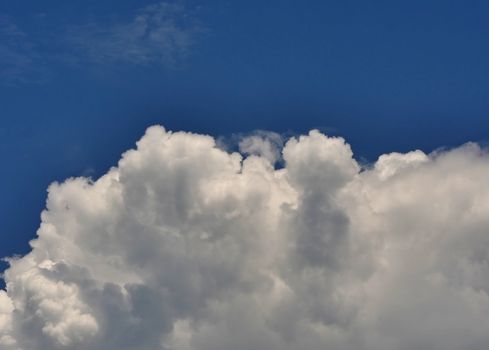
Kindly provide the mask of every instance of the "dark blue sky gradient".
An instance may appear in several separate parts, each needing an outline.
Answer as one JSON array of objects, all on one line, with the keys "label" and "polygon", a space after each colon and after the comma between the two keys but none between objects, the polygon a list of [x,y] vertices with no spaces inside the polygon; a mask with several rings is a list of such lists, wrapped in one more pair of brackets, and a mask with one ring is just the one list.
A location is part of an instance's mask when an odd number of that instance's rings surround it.
[{"label": "dark blue sky gradient", "polygon": [[113,21],[130,21],[137,10],[154,2],[121,0],[113,1],[20,0],[1,2],[0,13],[22,30],[33,54],[32,69],[15,82],[0,84],[0,156],[2,161],[0,215],[0,256],[27,252],[27,241],[34,237],[49,183],[69,176],[86,175],[97,177],[117,162],[121,153],[134,145],[147,126],[159,123],[170,129],[208,133],[216,136],[261,129],[298,133],[314,128],[345,137],[359,159],[374,160],[381,153],[419,148],[425,151],[458,145],[468,141],[486,142],[489,136],[489,2],[485,1],[266,1],[191,1],[181,2],[202,28],[186,59],[172,67],[157,63],[142,65],[127,63],[99,64],[81,59],[76,64],[66,63],[72,54],[63,34],[71,27],[94,22],[102,26]]}]

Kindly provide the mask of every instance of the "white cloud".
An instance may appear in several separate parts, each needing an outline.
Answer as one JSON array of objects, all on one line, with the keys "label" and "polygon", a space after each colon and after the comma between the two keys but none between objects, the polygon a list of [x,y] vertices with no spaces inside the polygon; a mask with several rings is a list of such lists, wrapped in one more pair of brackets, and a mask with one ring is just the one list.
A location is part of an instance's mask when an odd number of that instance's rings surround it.
[{"label": "white cloud", "polygon": [[135,149],[125,153],[117,166],[96,181],[78,177],[51,186],[41,225],[29,255],[11,261],[11,267],[4,273],[8,291],[0,291],[0,347],[8,350],[87,349],[255,350],[330,350],[486,349],[489,338],[489,189],[486,185],[489,168],[489,157],[477,145],[469,144],[453,150],[427,155],[419,151],[381,156],[372,168],[361,170],[344,139],[328,137],[316,131],[288,141],[283,148],[284,168],[274,169],[270,161],[276,157],[263,137],[244,142],[243,150],[253,155],[247,158],[218,149],[212,137],[180,132],[174,134],[157,126],[149,128]]},{"label": "white cloud", "polygon": [[12,336],[12,315],[14,308],[11,300],[8,296],[6,292],[0,289],[0,345],[5,346],[3,347],[11,346],[15,345],[15,340]]}]

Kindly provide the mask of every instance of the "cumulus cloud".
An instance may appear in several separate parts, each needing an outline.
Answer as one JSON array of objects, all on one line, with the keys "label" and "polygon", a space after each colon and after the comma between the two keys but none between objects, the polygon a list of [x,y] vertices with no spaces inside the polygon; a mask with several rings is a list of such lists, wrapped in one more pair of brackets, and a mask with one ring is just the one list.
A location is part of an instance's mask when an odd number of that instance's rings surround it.
[{"label": "cumulus cloud", "polygon": [[274,147],[281,150],[284,166],[276,169],[272,164],[277,158],[262,134],[242,143],[241,148],[247,157],[220,149],[212,137],[182,132],[172,133],[157,125],[148,129],[136,148],[125,153],[117,165],[96,181],[82,177],[51,185],[37,238],[31,242],[32,251],[24,257],[10,259],[10,267],[5,271],[6,291],[0,291],[0,348],[10,350],[87,349],[238,350],[309,350],[330,349],[339,350],[486,349],[489,337],[489,189],[486,185],[489,172],[489,156],[474,143],[447,151],[427,155],[420,151],[385,154],[372,166],[362,170],[345,140],[314,131]]}]

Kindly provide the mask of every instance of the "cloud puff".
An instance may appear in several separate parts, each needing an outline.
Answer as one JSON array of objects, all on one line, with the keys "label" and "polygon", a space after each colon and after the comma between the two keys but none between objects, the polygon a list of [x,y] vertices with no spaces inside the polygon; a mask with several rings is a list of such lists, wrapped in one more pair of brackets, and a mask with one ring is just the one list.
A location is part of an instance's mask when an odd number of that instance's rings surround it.
[{"label": "cloud puff", "polygon": [[257,155],[269,160],[274,165],[281,157],[281,150],[283,146],[283,139],[281,135],[274,132],[264,131],[257,131],[251,135],[245,136],[240,139],[239,144],[239,148],[240,152],[246,155]]},{"label": "cloud puff", "polygon": [[83,57],[95,63],[123,63],[140,65],[161,64],[171,67],[185,59],[194,43],[196,35],[203,32],[203,28],[180,3],[159,2],[145,7],[138,11],[130,21],[119,21],[108,24],[93,22],[73,28],[68,32],[68,44],[74,48]]},{"label": "cloud puff", "polygon": [[7,291],[0,291],[0,348],[14,350],[80,349],[255,350],[333,349],[338,350],[486,349],[489,341],[489,189],[486,185],[489,172],[489,156],[475,144],[429,155],[420,152],[383,154],[373,166],[361,170],[344,139],[325,136],[317,131],[287,141],[281,150],[285,166],[275,169],[264,139],[245,142],[249,157],[220,150],[212,137],[181,132],[173,133],[158,126],[149,128],[135,149],[124,153],[118,165],[96,181],[81,177],[52,184],[37,238],[31,242],[32,251],[24,257],[12,259],[5,275]]}]

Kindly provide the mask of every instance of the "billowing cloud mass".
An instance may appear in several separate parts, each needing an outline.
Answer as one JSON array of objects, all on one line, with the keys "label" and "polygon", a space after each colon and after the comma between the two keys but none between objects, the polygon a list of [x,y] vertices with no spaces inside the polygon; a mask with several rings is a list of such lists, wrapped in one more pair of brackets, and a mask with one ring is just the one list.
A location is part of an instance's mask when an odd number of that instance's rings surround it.
[{"label": "billowing cloud mass", "polygon": [[475,144],[427,155],[420,151],[386,154],[368,169],[359,166],[344,139],[326,136],[317,131],[286,141],[281,151],[284,167],[276,169],[270,160],[278,158],[265,137],[250,139],[242,144],[249,157],[220,150],[212,137],[180,132],[172,133],[159,126],[149,128],[134,150],[126,151],[117,165],[96,181],[80,177],[52,184],[37,238],[31,242],[32,251],[24,257],[11,259],[5,275],[7,291],[0,291],[0,348],[10,350],[87,349],[190,350],[340,350],[487,349],[489,337],[489,156]]}]

